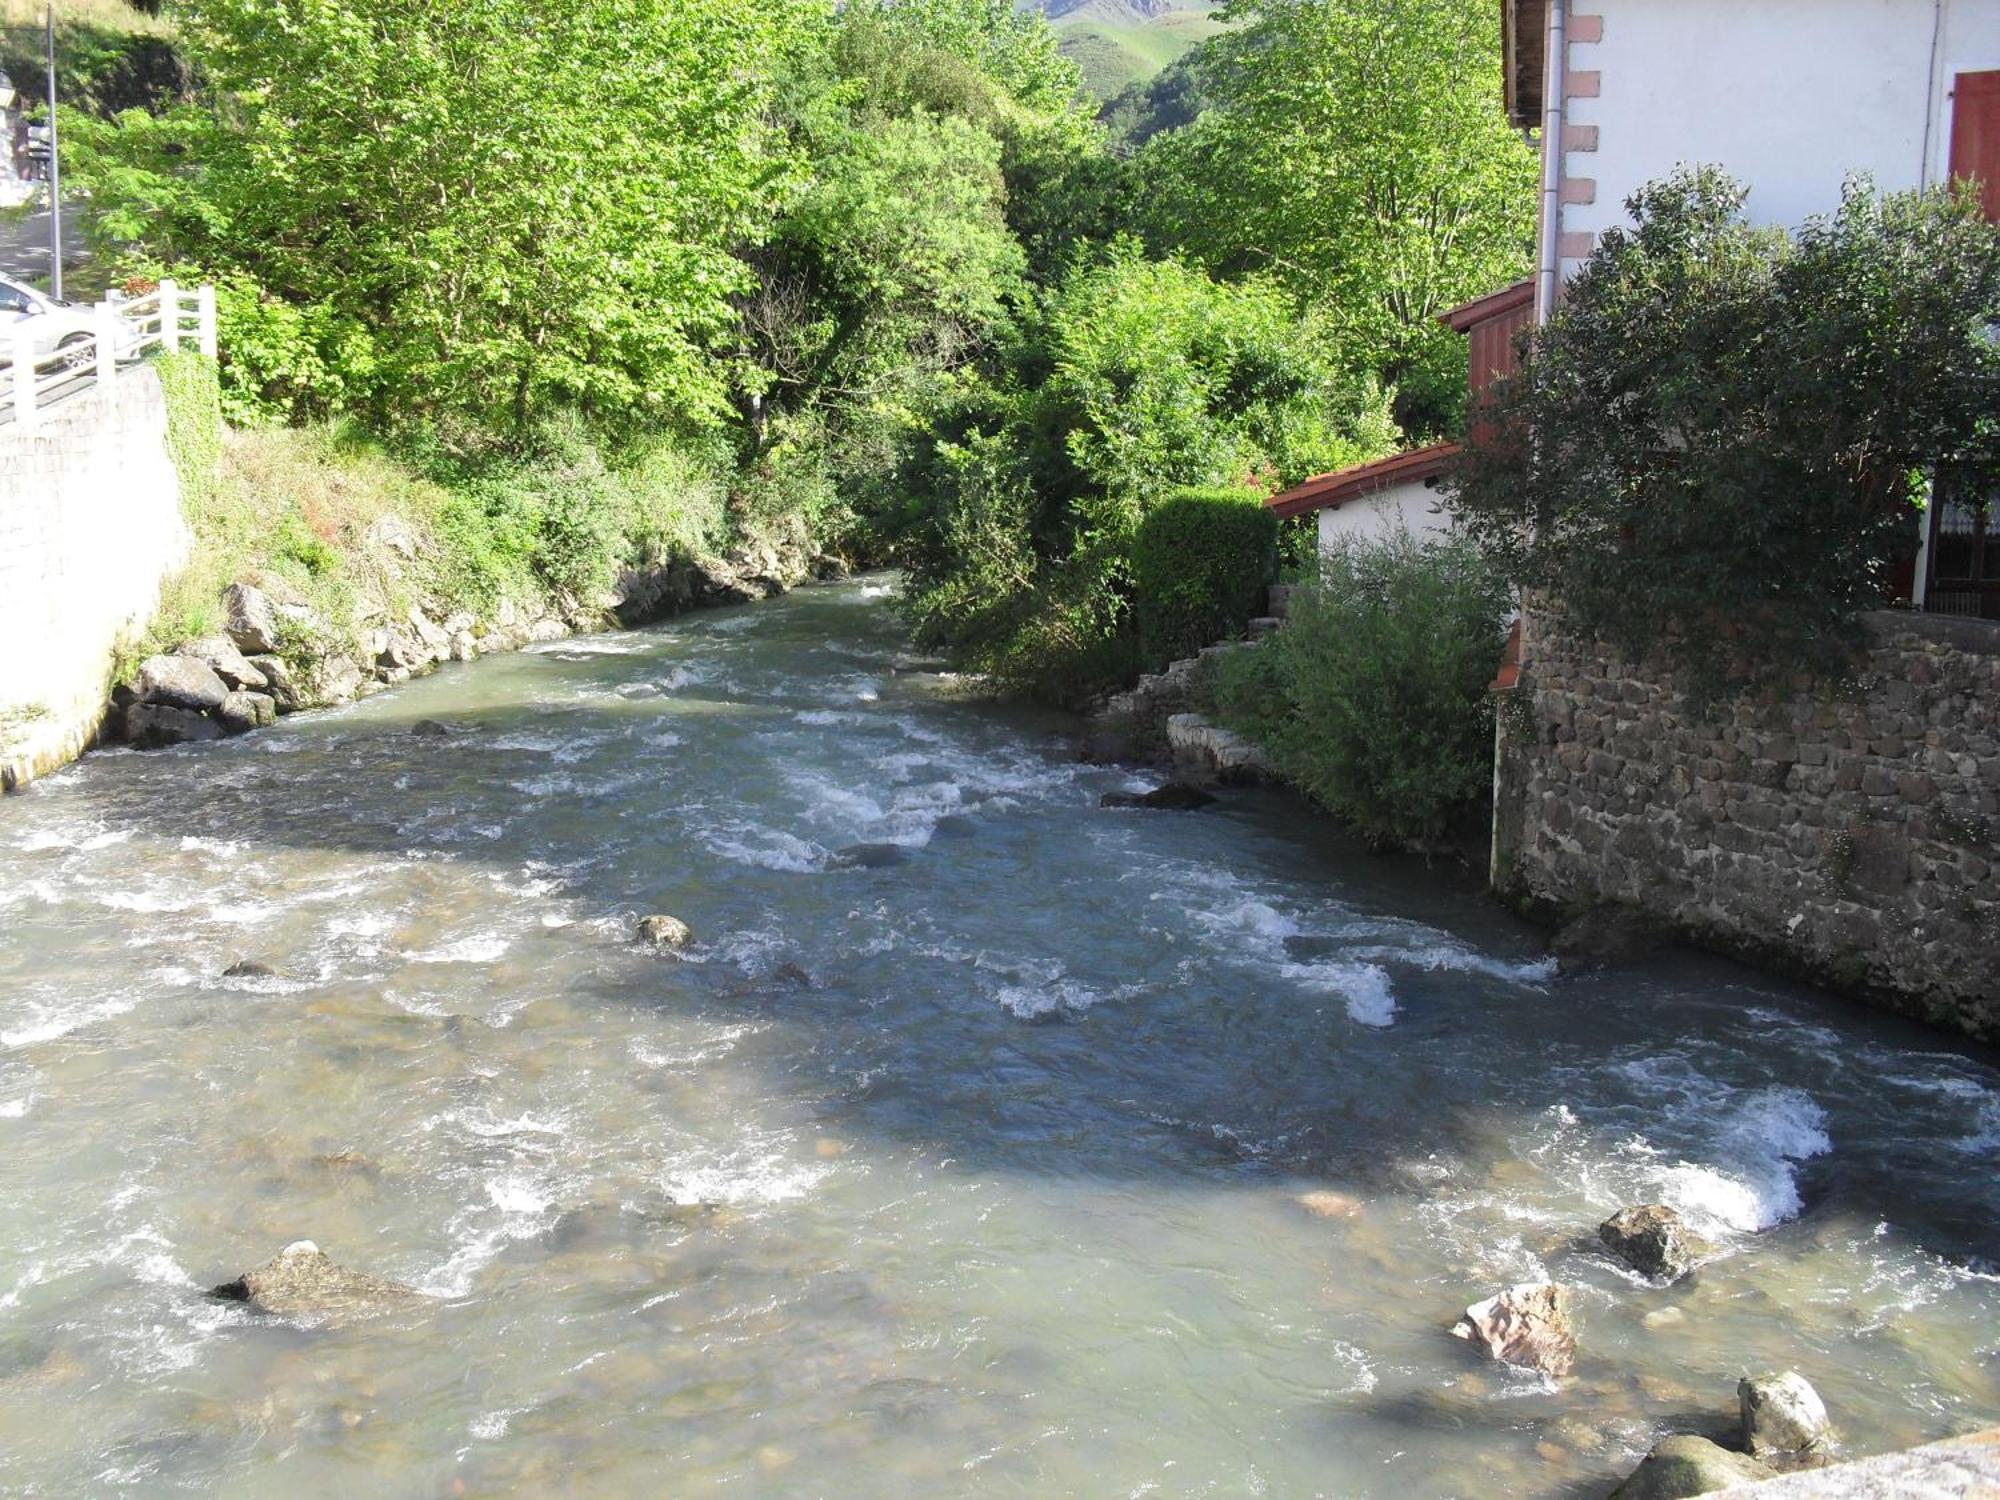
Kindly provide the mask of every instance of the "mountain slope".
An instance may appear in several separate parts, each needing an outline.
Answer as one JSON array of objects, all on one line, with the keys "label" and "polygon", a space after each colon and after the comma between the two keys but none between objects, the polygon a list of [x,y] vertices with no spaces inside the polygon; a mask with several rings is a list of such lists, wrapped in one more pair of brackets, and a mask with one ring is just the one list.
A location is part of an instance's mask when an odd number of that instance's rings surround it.
[{"label": "mountain slope", "polygon": [[1216,0],[1038,0],[1060,39],[1061,50],[1083,69],[1087,91],[1102,102],[1130,85],[1150,78],[1202,40],[1222,29],[1213,17]]}]

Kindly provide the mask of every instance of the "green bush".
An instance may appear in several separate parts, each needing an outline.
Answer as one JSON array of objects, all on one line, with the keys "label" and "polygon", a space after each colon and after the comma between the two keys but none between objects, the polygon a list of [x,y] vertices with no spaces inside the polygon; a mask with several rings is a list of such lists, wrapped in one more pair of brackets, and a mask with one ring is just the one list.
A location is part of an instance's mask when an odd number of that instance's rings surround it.
[{"label": "green bush", "polygon": [[1274,570],[1279,523],[1254,490],[1189,488],[1173,492],[1144,518],[1131,547],[1134,608],[1141,649],[1147,662],[1155,666],[1192,654],[1207,645],[1240,632],[1251,618],[1261,614]]},{"label": "green bush", "polygon": [[1211,673],[1207,696],[1218,718],[1265,744],[1287,779],[1379,846],[1423,846],[1444,836],[1455,814],[1490,785],[1492,744],[1488,687],[1500,659],[1508,584],[1467,539],[1422,540],[1398,532],[1380,541],[1352,543],[1323,557],[1320,581],[1292,595],[1287,626],[1257,650],[1225,654]]}]

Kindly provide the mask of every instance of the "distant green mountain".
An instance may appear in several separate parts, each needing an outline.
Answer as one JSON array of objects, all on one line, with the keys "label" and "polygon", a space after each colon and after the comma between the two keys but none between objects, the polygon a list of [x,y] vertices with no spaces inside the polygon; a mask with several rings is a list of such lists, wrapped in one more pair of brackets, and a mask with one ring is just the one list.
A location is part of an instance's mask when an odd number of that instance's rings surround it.
[{"label": "distant green mountain", "polygon": [[1150,79],[1191,48],[1222,28],[1212,15],[1219,7],[1215,0],[1030,0],[1044,11],[1061,40],[1061,51],[1077,62],[1083,71],[1087,90],[1100,101],[1108,100],[1133,84]]}]

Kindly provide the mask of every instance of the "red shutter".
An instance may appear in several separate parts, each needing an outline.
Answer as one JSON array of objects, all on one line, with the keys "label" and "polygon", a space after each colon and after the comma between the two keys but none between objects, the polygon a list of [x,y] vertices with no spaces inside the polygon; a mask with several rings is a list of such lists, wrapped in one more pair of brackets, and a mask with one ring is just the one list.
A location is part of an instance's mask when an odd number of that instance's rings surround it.
[{"label": "red shutter", "polygon": [[1950,172],[1953,178],[1973,179],[1980,184],[1982,203],[1987,217],[2000,222],[2000,70],[1957,74],[1954,82]]}]

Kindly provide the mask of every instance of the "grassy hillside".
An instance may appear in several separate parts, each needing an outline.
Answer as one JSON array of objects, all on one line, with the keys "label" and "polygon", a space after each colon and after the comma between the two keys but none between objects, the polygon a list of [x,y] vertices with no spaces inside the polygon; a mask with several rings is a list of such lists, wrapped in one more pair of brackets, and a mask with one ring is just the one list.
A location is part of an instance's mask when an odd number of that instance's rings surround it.
[{"label": "grassy hillside", "polygon": [[1218,7],[1210,0],[1056,0],[1043,0],[1043,6],[1061,40],[1061,50],[1083,69],[1087,89],[1099,101],[1107,100],[1131,85],[1154,76],[1197,43],[1222,29],[1212,14]]}]

